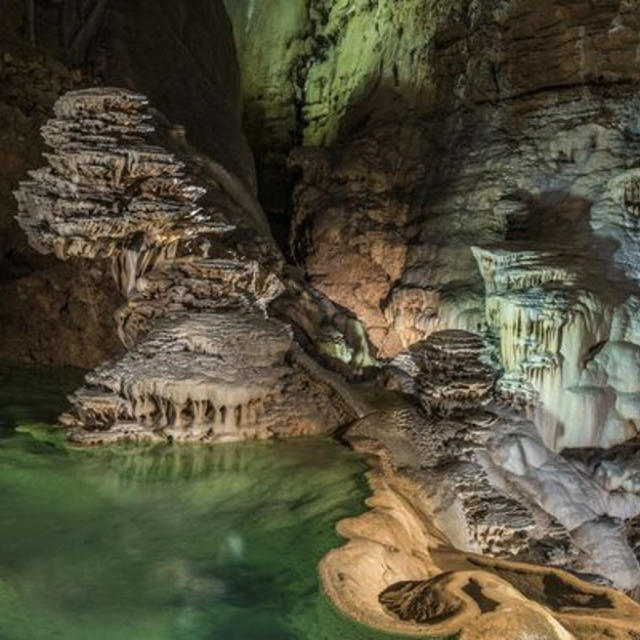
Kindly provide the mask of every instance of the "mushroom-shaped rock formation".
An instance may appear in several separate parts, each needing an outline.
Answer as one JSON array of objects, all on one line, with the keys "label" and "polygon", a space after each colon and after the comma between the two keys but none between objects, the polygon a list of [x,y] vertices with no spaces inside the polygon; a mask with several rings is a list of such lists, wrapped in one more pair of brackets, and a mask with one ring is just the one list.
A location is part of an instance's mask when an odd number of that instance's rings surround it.
[{"label": "mushroom-shaped rock formation", "polygon": [[[307,357],[295,343],[291,326],[269,315],[269,304],[288,290],[289,306],[279,315],[288,316],[298,334],[307,336],[312,350],[321,326],[330,327],[348,347],[349,357],[342,357],[345,367],[357,361],[359,368],[372,362],[362,331],[348,331],[356,320],[334,327],[339,310],[318,295],[305,297],[305,286],[283,270],[283,261],[270,236],[264,215],[256,202],[225,169],[192,150],[177,131],[151,111],[144,96],[120,89],[98,88],[68,93],[55,104],[55,118],[44,124],[43,135],[53,152],[46,155],[48,166],[31,172],[31,181],[23,182],[16,194],[19,205],[18,220],[36,250],[55,253],[59,258],[111,258],[115,282],[127,302],[116,314],[119,336],[130,351],[119,360],[105,364],[87,376],[87,386],[74,394],[72,409],[61,419],[73,440],[87,444],[125,439],[222,440],[322,432],[358,415],[335,375],[307,363]],[[326,402],[328,387],[339,400]]]},{"label": "mushroom-shaped rock formation", "polygon": [[[192,439],[213,440],[268,436],[269,430],[264,414],[271,411],[273,405],[281,402],[286,386],[293,387],[291,368],[285,364],[285,357],[292,345],[291,333],[282,323],[256,315],[200,313],[173,317],[162,321],[132,350],[118,362],[101,367],[86,378],[90,386],[76,392],[72,399],[74,408],[62,419],[67,425],[81,427],[86,423],[108,430],[107,436],[77,432],[75,437],[81,441],[103,440],[127,432],[155,439],[170,437],[175,440]],[[288,407],[292,414],[300,413],[305,396],[302,392],[294,397],[289,392],[286,399],[294,403]],[[274,429],[284,429],[282,407],[270,417]]]}]

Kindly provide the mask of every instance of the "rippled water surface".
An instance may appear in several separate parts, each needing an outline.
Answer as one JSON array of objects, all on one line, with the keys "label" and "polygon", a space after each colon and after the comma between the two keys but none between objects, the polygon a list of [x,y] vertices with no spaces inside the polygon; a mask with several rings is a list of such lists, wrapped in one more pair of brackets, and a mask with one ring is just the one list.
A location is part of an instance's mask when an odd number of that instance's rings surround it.
[{"label": "rippled water surface", "polygon": [[52,432],[34,425],[52,423],[65,404],[64,397],[81,379],[75,372],[0,366],[0,640],[133,640],[384,640],[392,637],[359,626],[337,613],[320,593],[315,566],[325,552],[341,543],[333,531],[337,519],[360,512],[368,489],[363,478],[364,464],[358,457],[332,441],[312,439],[231,444],[208,447],[116,448],[86,451],[68,450]]}]

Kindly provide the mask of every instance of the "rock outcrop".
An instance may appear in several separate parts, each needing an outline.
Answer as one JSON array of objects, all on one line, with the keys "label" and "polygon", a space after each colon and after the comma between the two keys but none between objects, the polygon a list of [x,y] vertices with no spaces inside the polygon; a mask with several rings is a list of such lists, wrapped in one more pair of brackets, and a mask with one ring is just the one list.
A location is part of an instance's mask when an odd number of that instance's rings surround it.
[{"label": "rock outcrop", "polygon": [[635,437],[640,423],[638,396],[640,377],[636,354],[640,347],[634,319],[639,302],[637,286],[634,281],[617,277],[606,270],[612,268],[596,254],[567,253],[567,249],[552,245],[526,243],[473,249],[488,289],[486,304],[488,327],[500,340],[501,360],[504,371],[501,386],[505,397],[528,410],[535,421],[547,446],[556,450],[575,447],[609,447]]},{"label": "rock outcrop", "polygon": [[[338,531],[350,541],[324,558],[320,566],[325,588],[344,611],[387,629],[425,635],[462,632],[461,637],[498,637],[501,633],[538,634],[546,638],[597,638],[614,631],[625,639],[640,631],[637,605],[602,585],[607,584],[633,591],[640,582],[640,566],[635,558],[636,538],[632,524],[640,509],[638,496],[605,489],[580,469],[546,447],[534,424],[502,405],[493,387],[489,352],[478,336],[459,331],[436,332],[397,358],[383,371],[387,386],[420,399],[420,408],[392,395],[377,401],[377,409],[350,427],[345,436],[355,448],[374,455],[378,460],[369,478],[374,493],[369,503],[373,511],[339,524]],[[519,623],[505,618],[505,611],[518,611]]]},{"label": "rock outcrop", "polygon": [[[121,359],[105,364],[87,376],[87,386],[74,394],[71,411],[61,419],[76,442],[93,443],[121,440],[222,440],[324,432],[357,415],[347,401],[337,407],[326,401],[326,385],[338,384],[304,364],[306,356],[294,344],[291,326],[268,316],[268,305],[289,287],[291,297],[301,299],[305,287],[286,275],[259,205],[193,150],[176,131],[152,116],[144,96],[120,89],[102,88],[67,93],[55,104],[55,117],[43,126],[44,139],[54,152],[45,155],[49,166],[31,172],[31,181],[23,182],[16,193],[19,209],[17,218],[34,248],[62,259],[111,260],[114,281],[127,302],[116,314],[118,333],[129,352]],[[317,322],[332,328],[331,314],[316,314],[313,303],[291,299],[289,310],[312,334]],[[350,354],[340,361],[347,367],[354,359],[361,367],[368,365],[367,344],[360,331],[359,342],[332,326]],[[324,308],[336,311],[326,300]]]}]

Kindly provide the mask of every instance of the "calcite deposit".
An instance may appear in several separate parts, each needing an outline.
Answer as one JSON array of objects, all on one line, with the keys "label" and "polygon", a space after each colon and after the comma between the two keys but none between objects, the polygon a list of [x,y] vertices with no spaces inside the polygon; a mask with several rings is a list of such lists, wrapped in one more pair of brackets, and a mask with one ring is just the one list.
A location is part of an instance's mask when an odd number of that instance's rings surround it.
[{"label": "calcite deposit", "polygon": [[[43,125],[47,164],[18,187],[18,221],[35,250],[65,260],[73,284],[97,283],[108,269],[122,303],[114,319],[125,352],[90,372],[61,421],[73,441],[86,445],[131,440],[211,442],[333,432],[372,460],[370,511],[337,526],[347,543],[326,555],[319,567],[325,591],[343,611],[370,625],[424,637],[459,633],[461,639],[636,639],[640,633],[640,467],[640,272],[638,268],[640,192],[640,104],[636,95],[640,25],[636,0],[549,0],[358,2],[315,0],[183,2],[114,0],[102,27],[79,52],[102,73],[144,91],[175,125],[137,91],[104,87],[71,92],[57,100],[54,118]],[[240,123],[240,66],[245,126],[256,152],[260,190]],[[181,74],[186,56],[194,76]]]},{"label": "calcite deposit", "polygon": [[637,287],[630,281],[607,272],[598,258],[568,254],[564,248],[552,245],[509,244],[473,249],[487,288],[486,310],[488,325],[500,340],[501,362],[505,371],[501,384],[504,394],[517,404],[526,407],[537,424],[547,446],[557,450],[574,447],[608,447],[636,437],[640,415],[636,398],[640,376],[636,353],[639,349],[634,320],[639,302]]},{"label": "calcite deposit", "polygon": [[[498,340],[503,391],[515,405],[526,408],[550,448],[609,446],[635,436],[638,421],[634,321],[638,293],[637,164],[640,153],[638,130],[637,55],[640,33],[637,2],[583,2],[506,0],[499,3],[379,3],[348,8],[344,3],[326,3],[316,16],[320,25],[313,33],[324,53],[309,56],[302,79],[303,147],[290,153],[289,164],[297,172],[291,238],[292,252],[316,287],[359,314],[382,356],[391,357],[438,330],[458,329],[482,333]],[[338,128],[325,127],[324,115],[340,108],[348,83],[364,78]],[[354,25],[376,33],[362,43],[352,38]],[[413,12],[396,32],[392,27],[404,11]],[[264,112],[267,118],[279,113],[275,99]],[[252,99],[260,79],[249,75]],[[251,26],[268,30],[257,13]],[[411,31],[422,26],[422,38]]]},{"label": "calcite deposit", "polygon": [[490,351],[478,336],[461,331],[436,332],[392,361],[382,373],[387,387],[413,395],[420,406],[391,395],[371,408],[370,414],[350,426],[345,436],[356,449],[372,454],[377,461],[369,478],[374,493],[368,504],[374,511],[340,523],[337,530],[349,540],[345,546],[329,553],[320,564],[325,589],[345,612],[387,629],[425,636],[460,632],[462,638],[530,637],[553,638],[633,638],[640,630],[640,608],[630,599],[605,587],[610,584],[633,592],[640,582],[636,530],[631,524],[640,507],[638,495],[607,490],[577,464],[572,464],[546,447],[535,425],[507,407],[494,390]]},{"label": "calcite deposit", "polygon": [[328,387],[336,386],[329,373],[305,364],[307,357],[294,343],[291,326],[267,315],[271,301],[290,289],[289,313],[300,320],[299,332],[317,334],[320,322],[342,342],[347,353],[326,352],[326,358],[368,365],[366,337],[343,335],[332,319],[338,315],[334,305],[326,301],[318,314],[315,310],[323,299],[303,300],[304,285],[282,272],[282,261],[271,239],[259,206],[223,168],[196,155],[174,129],[159,131],[144,96],[123,89],[99,88],[68,93],[55,104],[55,118],[44,124],[43,135],[52,152],[45,155],[49,166],[31,172],[31,181],[22,182],[16,196],[19,206],[17,218],[34,248],[43,253],[53,253],[61,259],[110,260],[115,284],[127,302],[116,314],[119,336],[129,351],[122,358],[106,363],[87,376],[87,386],[73,395],[71,410],[61,418],[74,441],[87,444],[124,440],[225,440],[323,432],[359,414],[346,402],[324,403]]}]

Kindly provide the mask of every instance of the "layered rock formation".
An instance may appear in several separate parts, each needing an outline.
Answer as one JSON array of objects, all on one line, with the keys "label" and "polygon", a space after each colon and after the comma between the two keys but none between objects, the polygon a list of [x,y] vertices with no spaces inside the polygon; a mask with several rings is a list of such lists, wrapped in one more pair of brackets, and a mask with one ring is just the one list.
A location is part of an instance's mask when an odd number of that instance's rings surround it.
[{"label": "layered rock formation", "polygon": [[566,249],[554,245],[506,245],[474,250],[487,287],[487,317],[489,326],[500,339],[502,364],[505,370],[501,385],[504,394],[518,405],[527,407],[537,424],[547,446],[556,450],[568,447],[609,447],[636,436],[639,418],[637,396],[640,371],[637,365],[638,337],[634,329],[639,297],[634,281],[621,280],[605,271],[612,267],[600,259],[566,253]]},{"label": "layered rock formation", "polygon": [[109,261],[60,261],[39,255],[27,246],[23,235],[13,219],[16,204],[11,194],[27,169],[37,167],[43,148],[38,131],[61,93],[75,88],[111,84],[145,92],[168,117],[185,125],[187,138],[209,154],[208,160],[227,173],[227,182],[237,182],[251,194],[255,189],[254,160],[241,128],[242,99],[232,31],[222,0],[142,2],[91,0],[66,0],[62,3],[48,0],[0,0],[0,116],[3,159],[0,163],[0,293],[0,357],[91,368],[121,350],[112,317],[122,300],[111,284]]},{"label": "layered rock formation", "polygon": [[[426,3],[410,23],[423,22],[425,40],[396,38],[381,27],[373,38],[380,52],[393,45],[398,50],[397,82],[389,82],[385,64],[368,73],[375,87],[363,102],[354,91],[349,113],[329,149],[304,148],[291,154],[290,165],[303,173],[295,192],[291,251],[305,268],[314,285],[361,316],[382,356],[391,356],[438,330],[452,328],[487,333],[499,340],[504,391],[518,406],[527,406],[549,447],[607,446],[635,435],[638,416],[634,395],[638,374],[634,362],[633,318],[637,288],[636,166],[639,153],[636,54],[640,36],[636,2],[596,3],[545,0],[532,9],[529,2],[511,0],[499,3]],[[346,24],[392,22],[392,3],[349,9],[333,5],[325,29],[341,15]],[[314,109],[331,111],[332,84],[329,77]],[[309,77],[336,62],[331,53],[325,59],[311,58]],[[338,67],[335,84],[357,76],[364,67]],[[308,121],[306,144],[330,141],[311,134],[318,121]],[[349,45],[339,37],[328,44],[330,52]],[[404,47],[411,47],[412,56],[404,58]]]},{"label": "layered rock formation", "polygon": [[[355,448],[373,454],[378,461],[369,477],[374,494],[369,502],[372,512],[340,523],[338,530],[350,542],[327,555],[320,565],[325,588],[345,612],[390,630],[425,636],[461,632],[461,638],[529,637],[558,638],[633,638],[640,630],[638,605],[603,586],[595,576],[605,576],[612,584],[633,591],[640,579],[636,540],[631,523],[640,509],[637,495],[608,491],[544,445],[534,425],[500,404],[493,390],[489,354],[478,336],[459,331],[437,332],[394,360],[384,373],[387,386],[419,397],[421,408],[391,395],[375,411],[349,428],[346,437]],[[548,568],[530,566],[521,562],[536,562]]]},{"label": "layered rock formation", "polygon": [[[289,286],[293,298],[299,299],[305,287],[282,272],[282,261],[269,235],[260,206],[217,165],[189,150],[179,131],[170,128],[157,131],[145,97],[122,89],[88,89],[64,95],[55,105],[56,117],[43,126],[43,136],[53,152],[46,155],[48,166],[31,172],[31,181],[21,183],[16,195],[19,205],[18,220],[36,250],[65,259],[111,259],[114,280],[128,303],[117,312],[118,333],[129,351],[123,358],[106,364],[87,376],[88,386],[74,394],[71,411],[61,419],[77,442],[93,443],[127,439],[217,440],[265,437],[279,433],[297,434],[327,431],[355,414],[348,403],[326,403],[326,387],[333,384],[329,373],[323,374],[305,364],[306,356],[294,345],[292,330],[277,319],[267,319],[267,306]],[[317,314],[313,302],[290,300],[289,311],[304,323],[297,331],[312,330],[320,320],[341,338],[350,355],[341,354],[344,364],[368,364],[367,343],[342,335],[329,313]],[[159,143],[163,141],[181,152],[184,161]],[[335,307],[327,301],[323,305],[336,316]]]}]

